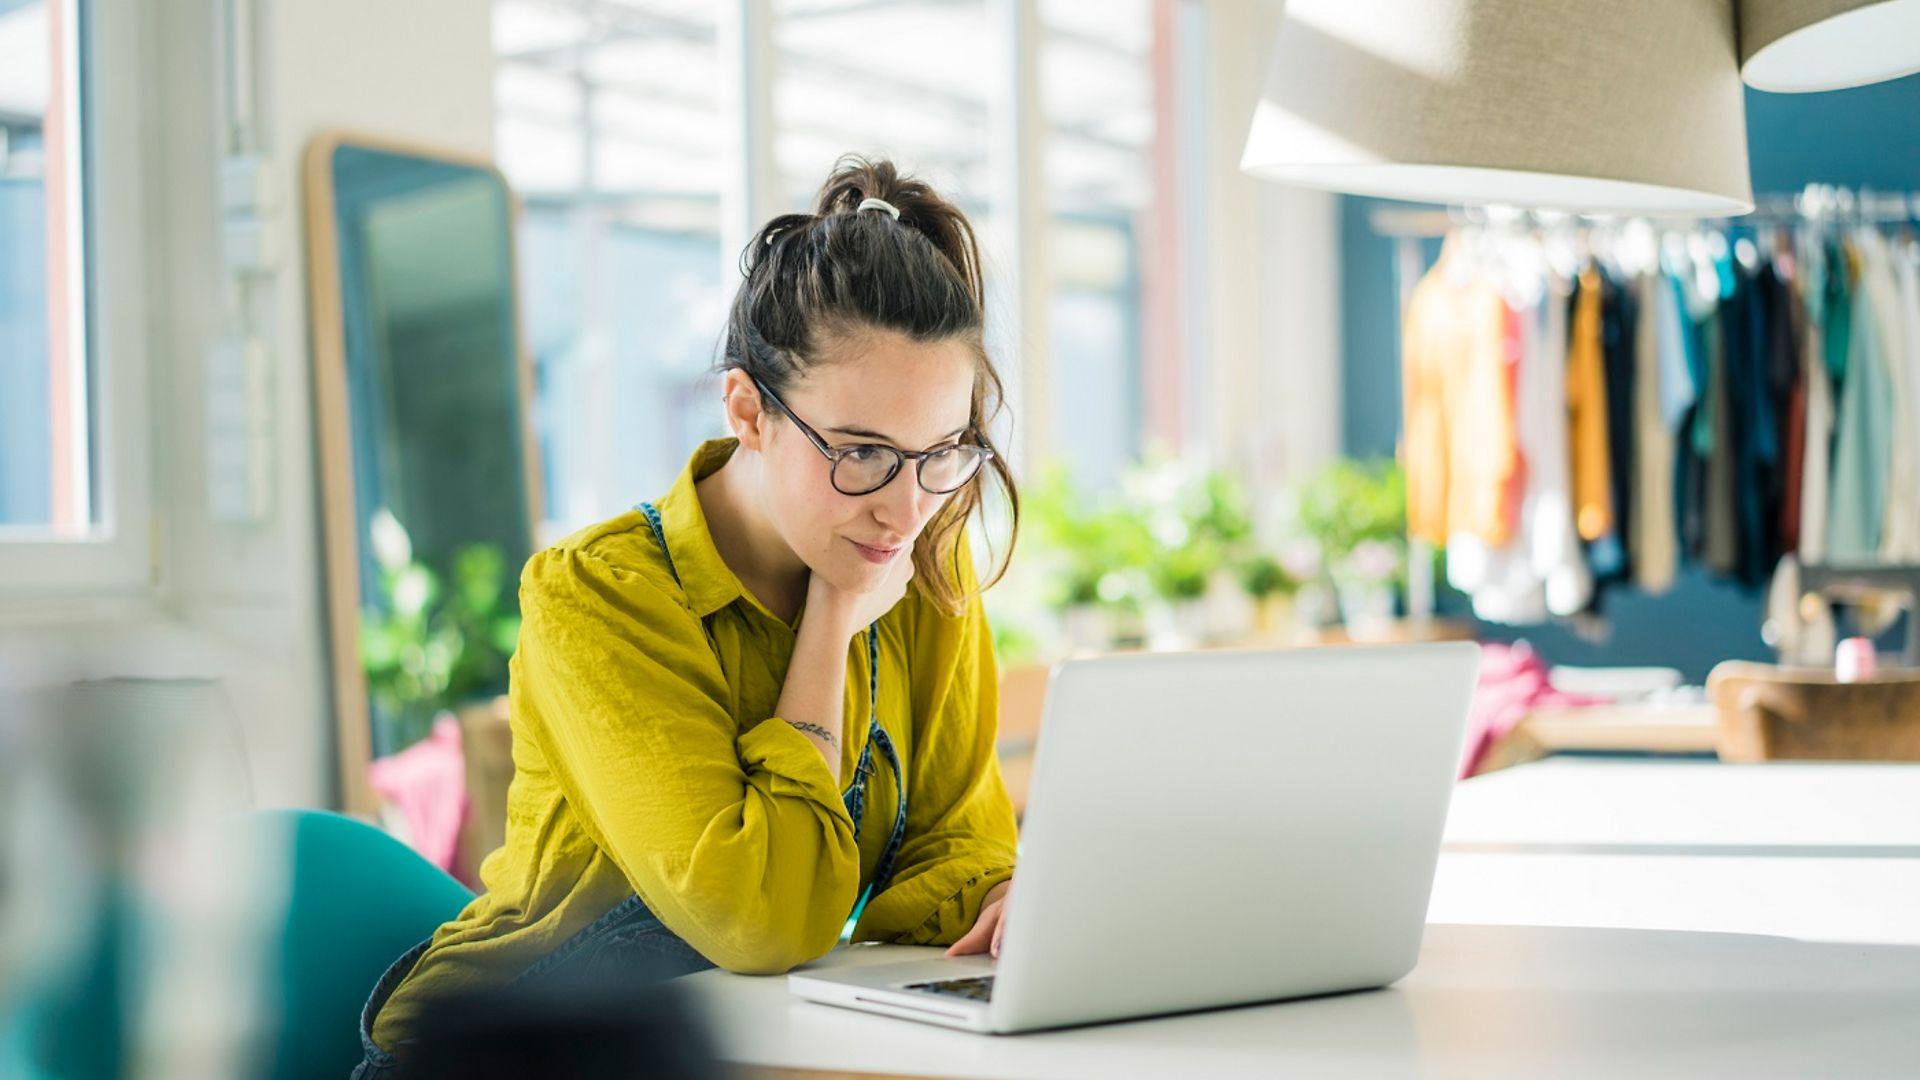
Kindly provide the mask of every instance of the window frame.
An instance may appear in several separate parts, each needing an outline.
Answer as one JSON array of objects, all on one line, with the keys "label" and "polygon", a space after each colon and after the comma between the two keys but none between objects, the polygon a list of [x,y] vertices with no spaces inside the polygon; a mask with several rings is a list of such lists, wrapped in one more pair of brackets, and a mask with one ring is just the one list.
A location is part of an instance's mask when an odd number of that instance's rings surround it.
[{"label": "window frame", "polygon": [[152,60],[150,14],[139,0],[49,0],[76,31],[68,36],[67,70],[75,81],[69,117],[79,131],[80,163],[73,189],[79,209],[81,314],[87,381],[93,526],[85,537],[53,538],[25,529],[0,530],[0,596],[15,608],[22,599],[95,599],[105,596],[136,597],[151,594],[158,582],[155,555],[149,382],[151,337],[147,314],[151,217],[144,178],[153,155],[152,96],[141,91],[158,72]]}]

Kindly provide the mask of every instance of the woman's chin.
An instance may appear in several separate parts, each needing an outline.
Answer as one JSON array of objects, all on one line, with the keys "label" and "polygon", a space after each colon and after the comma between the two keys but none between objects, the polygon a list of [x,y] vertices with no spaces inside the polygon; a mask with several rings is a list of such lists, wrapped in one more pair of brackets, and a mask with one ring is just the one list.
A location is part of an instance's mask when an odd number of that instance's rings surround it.
[{"label": "woman's chin", "polygon": [[855,557],[843,560],[826,559],[809,561],[809,567],[812,573],[823,578],[836,589],[850,593],[868,593],[878,588],[885,578],[885,568],[873,566]]}]

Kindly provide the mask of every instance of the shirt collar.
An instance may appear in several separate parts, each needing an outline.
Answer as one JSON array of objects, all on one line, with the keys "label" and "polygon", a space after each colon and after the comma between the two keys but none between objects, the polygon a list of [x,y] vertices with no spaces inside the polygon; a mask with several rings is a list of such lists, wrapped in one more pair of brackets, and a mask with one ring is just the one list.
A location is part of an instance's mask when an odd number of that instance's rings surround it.
[{"label": "shirt collar", "polygon": [[702,442],[668,492],[657,501],[665,544],[694,615],[703,619],[739,598],[774,622],[781,622],[755,597],[750,594],[719,553],[696,490],[696,483],[722,468],[738,447],[738,439],[730,437]]}]

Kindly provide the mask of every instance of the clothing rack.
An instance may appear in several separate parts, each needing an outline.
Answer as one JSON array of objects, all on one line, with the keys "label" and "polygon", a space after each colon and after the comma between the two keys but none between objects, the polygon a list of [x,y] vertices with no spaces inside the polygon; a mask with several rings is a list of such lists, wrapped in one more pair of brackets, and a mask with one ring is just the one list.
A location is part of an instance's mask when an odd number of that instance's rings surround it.
[{"label": "clothing rack", "polygon": [[[1669,233],[1703,229],[1715,231],[1757,226],[1763,229],[1788,226],[1843,227],[1901,224],[1920,227],[1920,191],[1898,192],[1812,183],[1799,192],[1764,195],[1755,199],[1755,209],[1747,215],[1672,219],[1627,215],[1580,215],[1562,211],[1523,209],[1509,206],[1453,207],[1399,205],[1370,208],[1367,219],[1374,234],[1396,241],[1396,273],[1399,283],[1401,325],[1405,325],[1406,303],[1428,268],[1423,241],[1443,238],[1461,229],[1481,228],[1499,232],[1576,233],[1584,239],[1590,229],[1610,231],[1631,227]],[[1431,544],[1409,537],[1408,613],[1415,625],[1432,619],[1436,586]],[[1807,592],[1864,584],[1850,568],[1809,566],[1801,568],[1814,579]],[[1920,630],[1909,630],[1908,649],[1920,656]],[[1875,567],[1874,575],[1915,572],[1914,567]],[[1920,588],[1907,596],[1908,605],[1920,599]],[[1920,613],[1909,607],[1910,618]]]}]

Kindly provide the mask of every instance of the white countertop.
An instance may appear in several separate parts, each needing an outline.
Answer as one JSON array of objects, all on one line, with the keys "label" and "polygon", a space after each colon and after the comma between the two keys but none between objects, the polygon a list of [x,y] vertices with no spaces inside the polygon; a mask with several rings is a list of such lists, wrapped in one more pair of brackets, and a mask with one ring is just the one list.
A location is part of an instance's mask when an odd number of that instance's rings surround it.
[{"label": "white countertop", "polygon": [[[760,1065],[913,1075],[998,1077],[1245,1076],[1911,1076],[1920,1071],[1920,766],[1716,764],[1562,759],[1468,781],[1457,789],[1419,967],[1389,990],[1016,1036],[982,1036],[793,1000],[783,980],[708,972],[682,980],[709,1005],[727,1060]],[[836,951],[819,964],[873,963],[917,954],[901,946],[858,946]]]}]

